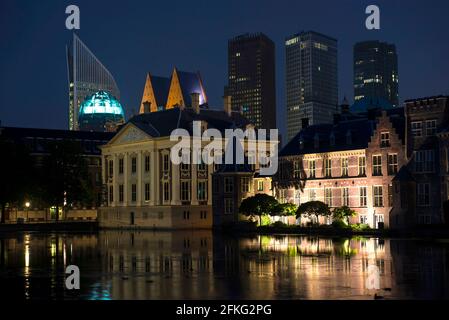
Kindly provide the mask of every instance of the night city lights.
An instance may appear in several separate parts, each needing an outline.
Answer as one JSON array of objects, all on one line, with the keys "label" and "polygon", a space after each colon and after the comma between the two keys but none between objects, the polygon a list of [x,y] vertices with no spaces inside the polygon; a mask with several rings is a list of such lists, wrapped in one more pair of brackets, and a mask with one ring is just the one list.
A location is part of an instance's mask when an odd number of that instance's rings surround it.
[{"label": "night city lights", "polygon": [[45,1],[0,0],[0,300],[16,314],[85,317],[92,308],[121,318],[144,313],[158,318],[193,319],[287,318],[302,315],[345,317],[387,314],[389,307],[415,316],[442,311],[449,296],[449,8],[448,0],[346,0],[112,1]]}]

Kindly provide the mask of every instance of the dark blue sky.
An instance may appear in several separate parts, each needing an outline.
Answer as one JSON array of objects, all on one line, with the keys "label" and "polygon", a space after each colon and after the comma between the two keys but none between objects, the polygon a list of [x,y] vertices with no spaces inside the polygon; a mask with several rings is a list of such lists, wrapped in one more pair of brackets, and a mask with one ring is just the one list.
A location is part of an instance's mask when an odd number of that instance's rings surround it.
[{"label": "dark blue sky", "polygon": [[[218,1],[214,0],[194,1],[74,1],[0,0],[0,118],[2,125],[51,128],[67,128],[68,98],[65,46],[71,39],[72,33],[65,29],[65,7],[70,4],[79,5],[81,13],[81,28],[78,32],[79,36],[113,74],[121,91],[121,102],[128,111],[138,108],[142,94],[146,72],[156,75],[169,75],[175,65],[181,70],[201,72],[210,103],[215,106],[222,106],[221,98],[227,77],[227,40],[237,34],[262,31],[276,42],[277,102],[279,128],[285,127],[284,40],[286,36],[304,30],[314,30],[337,38],[339,42],[339,85],[340,101],[345,94],[352,100],[352,46],[356,41],[374,39],[395,43],[399,54],[400,100],[440,94],[449,94],[449,0],[388,0],[384,1],[340,0],[318,0]],[[365,29],[365,7],[370,4],[378,4],[381,10],[381,31],[369,31]]]}]

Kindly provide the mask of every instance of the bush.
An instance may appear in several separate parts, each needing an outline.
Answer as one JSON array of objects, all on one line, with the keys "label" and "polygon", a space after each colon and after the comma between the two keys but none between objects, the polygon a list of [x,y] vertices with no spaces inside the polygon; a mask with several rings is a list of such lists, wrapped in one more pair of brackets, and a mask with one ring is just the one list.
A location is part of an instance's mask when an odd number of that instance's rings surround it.
[{"label": "bush", "polygon": [[352,230],[355,231],[362,231],[369,230],[371,229],[369,225],[365,224],[353,224],[355,225],[351,225]]},{"label": "bush", "polygon": [[335,228],[339,229],[343,229],[348,228],[348,226],[344,221],[340,220],[335,220],[332,222],[332,226]]},{"label": "bush", "polygon": [[283,228],[287,227],[287,225],[281,221],[278,221],[274,222],[271,226],[275,228]]},{"label": "bush", "polygon": [[269,215],[262,215],[261,220],[261,226],[267,226],[271,224],[271,219]]}]

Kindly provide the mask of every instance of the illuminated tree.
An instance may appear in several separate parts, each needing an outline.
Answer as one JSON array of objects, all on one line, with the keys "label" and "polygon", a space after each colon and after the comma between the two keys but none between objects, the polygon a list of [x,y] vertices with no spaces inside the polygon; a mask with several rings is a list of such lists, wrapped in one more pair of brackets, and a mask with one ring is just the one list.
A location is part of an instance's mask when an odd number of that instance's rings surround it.
[{"label": "illuminated tree", "polygon": [[326,216],[331,216],[331,212],[329,206],[326,204],[320,201],[309,201],[311,202],[304,203],[299,206],[296,212],[297,219],[298,218],[302,216],[303,216],[310,219],[310,218],[315,217],[318,222],[319,216],[328,217]]},{"label": "illuminated tree", "polygon": [[259,217],[259,224],[261,225],[263,215],[270,214],[275,207],[279,204],[277,200],[273,197],[265,194],[257,194],[254,196],[250,197],[243,200],[239,208],[239,212],[244,215],[253,217],[255,215]]},{"label": "illuminated tree", "polygon": [[349,225],[350,223],[350,217],[352,217],[356,216],[356,212],[347,206],[344,206],[336,208],[333,211],[333,219],[336,220],[343,221],[347,224]]},{"label": "illuminated tree", "polygon": [[298,207],[297,206],[297,205],[290,203],[282,203],[284,204],[279,204],[274,207],[270,213],[270,215],[275,216],[294,216],[296,213]]}]

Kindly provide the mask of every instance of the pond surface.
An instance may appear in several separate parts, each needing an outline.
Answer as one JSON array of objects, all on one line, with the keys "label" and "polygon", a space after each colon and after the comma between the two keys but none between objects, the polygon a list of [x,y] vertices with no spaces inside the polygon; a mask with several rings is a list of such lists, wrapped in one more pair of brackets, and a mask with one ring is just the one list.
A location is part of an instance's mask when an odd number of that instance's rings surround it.
[{"label": "pond surface", "polygon": [[[37,233],[29,232],[0,236],[0,297],[10,299],[279,299],[373,299],[375,293],[387,299],[449,299],[449,241],[428,241],[404,239],[350,238],[330,238],[311,236],[280,236],[229,237],[207,231],[140,232],[122,231],[102,231],[94,234]],[[81,275],[81,289],[69,291],[65,287],[65,267],[73,264],[79,267]]]}]

